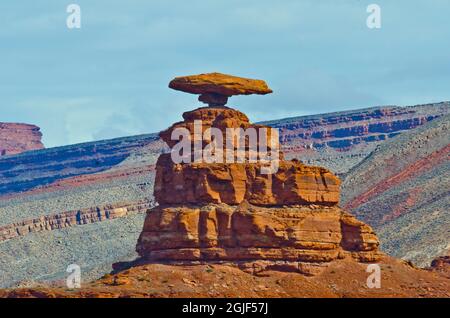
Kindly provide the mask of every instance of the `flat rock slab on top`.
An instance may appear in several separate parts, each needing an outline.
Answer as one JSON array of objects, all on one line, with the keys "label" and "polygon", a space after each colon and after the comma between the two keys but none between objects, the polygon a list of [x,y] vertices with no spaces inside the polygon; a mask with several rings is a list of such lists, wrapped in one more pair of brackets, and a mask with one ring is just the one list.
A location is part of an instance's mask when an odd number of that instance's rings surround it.
[{"label": "flat rock slab on top", "polygon": [[203,74],[179,77],[172,80],[169,84],[170,88],[193,94],[200,94],[199,100],[212,106],[222,106],[226,104],[228,97],[235,95],[243,95],[258,94],[262,95],[272,93],[272,91],[263,80],[251,79],[244,78],[218,73],[209,73],[207,74]]}]

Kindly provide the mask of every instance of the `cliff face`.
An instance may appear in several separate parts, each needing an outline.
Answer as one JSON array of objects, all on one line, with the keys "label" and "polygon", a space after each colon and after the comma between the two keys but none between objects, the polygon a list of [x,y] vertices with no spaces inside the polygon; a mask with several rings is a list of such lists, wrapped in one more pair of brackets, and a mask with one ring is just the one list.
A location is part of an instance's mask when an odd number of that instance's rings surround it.
[{"label": "cliff face", "polygon": [[[253,152],[255,158],[261,157],[259,153],[245,144],[246,150],[244,155],[245,163],[178,164],[173,161],[170,154],[164,154],[159,157],[157,164],[154,198],[161,204],[177,204],[192,203],[196,204],[217,203],[224,203],[232,205],[240,204],[244,201],[259,205],[304,204],[311,204],[318,203],[326,205],[336,205],[339,200],[339,179],[324,168],[307,166],[296,160],[292,161],[279,161],[276,173],[266,174],[261,173],[263,165],[261,161],[257,163],[249,163],[250,152]],[[162,139],[170,146],[174,146],[175,142],[170,137],[175,129],[186,128],[189,132],[193,141],[195,120],[202,120],[202,130],[217,129],[226,137],[227,129],[237,128],[248,129],[267,129],[267,127],[251,124],[246,116],[241,112],[228,108],[207,107],[184,113],[184,121],[176,124],[161,133]],[[206,141],[200,146],[206,149],[210,146]],[[222,149],[223,156],[220,161],[226,162],[226,155]],[[270,130],[265,130],[267,141],[270,136]],[[192,151],[190,159],[195,159]],[[284,158],[281,152],[278,157]]]},{"label": "cliff face", "polygon": [[319,167],[306,166],[297,161],[291,161],[281,162],[277,172],[272,175],[260,174],[262,164],[210,164],[178,165],[173,163],[169,154],[162,154],[157,163],[157,168],[155,191],[155,199],[162,204],[173,204],[194,203],[198,204],[215,203],[224,203],[232,205],[240,204],[244,201],[259,205],[306,204],[315,204],[334,205],[339,202],[339,189],[340,181],[326,169]]},{"label": "cliff face", "polygon": [[366,109],[320,115],[307,116],[267,122],[264,123],[281,129],[281,141],[286,144],[286,150],[293,150],[297,147],[305,147],[310,146],[317,149],[325,147],[329,147],[344,151],[362,142],[369,142],[388,139],[396,135],[400,132],[415,128],[447,113],[448,113],[449,102],[445,103],[424,105],[409,107],[377,107]]},{"label": "cliff face", "polygon": [[156,207],[148,213],[137,247],[138,253],[150,262],[178,262],[184,264],[197,261],[210,262],[228,262],[236,264],[243,269],[250,272],[274,269],[294,271],[309,275],[318,273],[332,261],[349,257],[364,262],[378,261],[381,255],[377,252],[378,240],[371,228],[340,209],[336,207],[310,206],[261,207],[243,203],[236,207],[225,204],[211,204],[199,206],[180,205]]},{"label": "cliff face", "polygon": [[33,125],[13,123],[0,123],[0,156],[16,154],[31,150],[43,149],[44,146],[41,141],[42,134],[39,127]]},{"label": "cliff face", "polygon": [[450,102],[404,107],[391,106],[379,107],[350,111],[291,118],[263,123],[280,129],[280,138],[287,158],[298,158],[307,163],[320,165],[328,168],[337,173],[344,173],[365,158],[377,145],[398,135],[427,123],[450,112]]}]

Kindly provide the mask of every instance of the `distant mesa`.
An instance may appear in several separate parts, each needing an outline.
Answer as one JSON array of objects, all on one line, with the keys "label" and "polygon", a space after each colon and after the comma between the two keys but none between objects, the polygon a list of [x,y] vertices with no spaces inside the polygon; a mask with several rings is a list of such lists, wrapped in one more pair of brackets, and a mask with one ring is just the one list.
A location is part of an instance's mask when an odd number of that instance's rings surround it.
[{"label": "distant mesa", "polygon": [[42,135],[40,128],[34,125],[17,123],[4,123],[0,122],[0,156],[18,154],[26,151],[42,149],[45,148],[41,141]]},{"label": "distant mesa", "polygon": [[220,73],[214,72],[216,73],[209,73],[196,75],[177,77],[169,83],[169,87],[173,89],[193,94],[199,94],[199,101],[207,104],[210,106],[225,106],[229,97],[236,95],[247,95],[256,94],[263,95],[272,93],[266,82],[262,80],[244,78]]}]

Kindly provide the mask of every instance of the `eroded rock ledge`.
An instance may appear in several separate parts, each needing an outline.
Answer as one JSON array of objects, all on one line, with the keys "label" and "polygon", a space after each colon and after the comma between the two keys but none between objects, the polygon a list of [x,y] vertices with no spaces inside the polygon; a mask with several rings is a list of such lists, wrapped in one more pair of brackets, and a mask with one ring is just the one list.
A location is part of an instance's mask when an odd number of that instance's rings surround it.
[{"label": "eroded rock ledge", "polygon": [[297,161],[281,161],[278,171],[274,174],[261,174],[261,164],[218,164],[174,164],[169,154],[164,154],[158,158],[154,198],[161,204],[171,204],[194,203],[200,204],[215,203],[239,204],[245,200],[255,205],[308,204],[336,205],[339,201],[339,190],[340,180],[326,169],[319,167],[307,166]]},{"label": "eroded rock ledge", "polygon": [[239,262],[241,266],[252,269],[254,266],[267,268],[280,266],[311,274],[327,263],[340,258],[351,257],[357,261],[370,262],[378,260],[381,255],[378,251],[379,242],[372,229],[349,214],[337,207],[295,205],[291,206],[261,207],[244,202],[237,206],[222,204],[163,206],[156,207],[148,213],[136,250],[149,261],[200,262],[204,261],[219,262]]},{"label": "eroded rock ledge", "polygon": [[143,213],[154,205],[151,201],[143,201],[142,202],[118,204],[79,210],[65,212],[22,221],[0,227],[0,242],[33,233],[39,232],[50,231],[78,225],[82,225],[114,219],[137,213]]}]

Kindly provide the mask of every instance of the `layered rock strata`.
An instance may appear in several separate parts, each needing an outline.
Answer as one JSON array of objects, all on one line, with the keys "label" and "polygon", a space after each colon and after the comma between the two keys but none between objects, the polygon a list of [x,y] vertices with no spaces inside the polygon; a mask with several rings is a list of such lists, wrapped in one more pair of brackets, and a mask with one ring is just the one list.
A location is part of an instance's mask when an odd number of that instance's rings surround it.
[{"label": "layered rock strata", "polygon": [[[253,204],[263,205],[320,203],[326,205],[336,205],[339,200],[339,179],[324,168],[307,166],[297,160],[289,161],[280,160],[277,171],[273,174],[263,174],[261,169],[264,163],[260,162],[252,163],[248,160],[251,152],[256,152],[254,158],[263,159],[259,150],[249,148],[248,135],[246,140],[242,140],[242,144],[232,143],[232,151],[236,152],[241,145],[244,150],[245,163],[227,163],[225,152],[219,155],[224,163],[198,163],[182,164],[173,162],[171,154],[163,154],[158,159],[154,194],[157,202],[161,204],[206,203],[214,203],[239,204],[245,200]],[[271,130],[264,126],[251,124],[246,115],[236,110],[225,107],[208,107],[197,109],[183,114],[184,121],[175,124],[160,134],[162,139],[171,147],[175,146],[177,141],[170,138],[176,129],[183,128],[190,132],[190,138],[193,149],[195,141],[195,121],[201,121],[201,133],[208,129],[217,128],[225,137],[228,133],[228,129],[238,128],[246,131],[253,127],[255,132],[264,129],[263,135],[266,140],[270,140]],[[200,140],[200,146],[197,151],[203,152],[208,146],[211,141]],[[267,142],[267,148],[271,149],[277,146],[277,141],[273,143]],[[195,151],[188,155],[190,161],[194,161]],[[261,136],[257,136],[254,142],[261,142]],[[284,156],[279,152],[278,156],[281,160]]]},{"label": "layered rock strata", "polygon": [[350,169],[358,164],[380,145],[395,138],[399,135],[417,128],[448,114],[450,110],[450,102],[401,107],[397,106],[385,106],[323,114],[289,118],[261,123],[280,129],[280,140],[287,159],[300,158],[305,163],[325,167],[340,175],[347,173]]},{"label": "layered rock strata", "polygon": [[117,204],[79,210],[69,211],[57,214],[48,215],[37,218],[25,220],[16,223],[5,225],[0,227],[0,242],[33,233],[56,230],[68,227],[93,223],[124,217],[133,214],[144,212],[153,206],[152,202],[143,201],[141,202]]},{"label": "layered rock strata", "polygon": [[[273,174],[264,175],[260,173],[260,162],[219,163],[189,162],[174,163],[170,154],[160,156],[156,166],[155,197],[160,205],[148,211],[144,226],[137,245],[137,251],[142,258],[150,262],[171,262],[180,263],[203,262],[218,262],[238,264],[242,268],[253,272],[268,269],[293,270],[308,274],[316,274],[328,263],[339,258],[349,257],[362,262],[374,262],[382,257],[378,250],[378,239],[370,227],[339,208],[339,179],[325,168],[307,166],[297,160],[285,161],[280,153],[279,169]],[[195,130],[193,126],[194,120],[203,120],[202,132],[211,127],[224,131],[228,128],[264,128],[264,126],[250,124],[247,117],[239,111],[224,107],[198,108],[184,114],[184,121],[176,124],[159,135],[173,148],[177,144],[171,137],[175,128],[186,128],[192,137],[191,146],[195,148]],[[213,141],[201,140],[201,150],[205,149]],[[248,154],[252,149],[244,147]]]},{"label": "layered rock strata", "polygon": [[237,206],[232,206],[225,204],[211,204],[199,206],[185,205],[156,207],[148,213],[137,248],[138,253],[151,261],[167,261],[234,262],[245,268],[285,268],[310,274],[327,263],[339,258],[352,257],[358,261],[369,262],[377,261],[380,256],[377,249],[378,240],[371,228],[337,207],[311,206],[294,205],[290,206],[260,207],[245,202]]},{"label": "layered rock strata", "polygon": [[0,123],[0,156],[16,154],[31,150],[35,150],[45,148],[41,141],[42,135],[40,128],[34,125],[14,123]]},{"label": "layered rock strata", "polygon": [[390,139],[404,132],[423,125],[450,112],[450,102],[402,107],[398,106],[385,106],[316,115],[304,116],[268,121],[262,123],[279,129],[281,142],[287,152],[302,152],[302,155],[309,155],[304,151],[311,149],[317,150],[332,149],[344,153],[365,144],[375,143]]},{"label": "layered rock strata", "polygon": [[448,249],[450,242],[449,228],[450,220],[449,208],[450,204],[450,181],[448,177],[450,172],[450,145],[449,141],[450,115],[446,115],[427,124],[413,131],[405,133],[400,136],[381,145],[359,165],[349,171],[343,183],[341,197],[343,206],[359,218],[375,228],[383,243],[381,249],[393,256],[411,261],[417,266],[428,267],[432,260]]},{"label": "layered rock strata", "polygon": [[162,204],[193,204],[224,203],[232,205],[236,205],[246,201],[252,204],[264,206],[291,204],[319,204],[332,206],[339,202],[339,179],[326,169],[319,167],[306,166],[298,161],[282,161],[276,174],[261,174],[261,164],[244,163],[222,164],[218,163],[210,164],[174,164],[169,154],[164,154],[158,159],[154,194],[156,201]]}]

